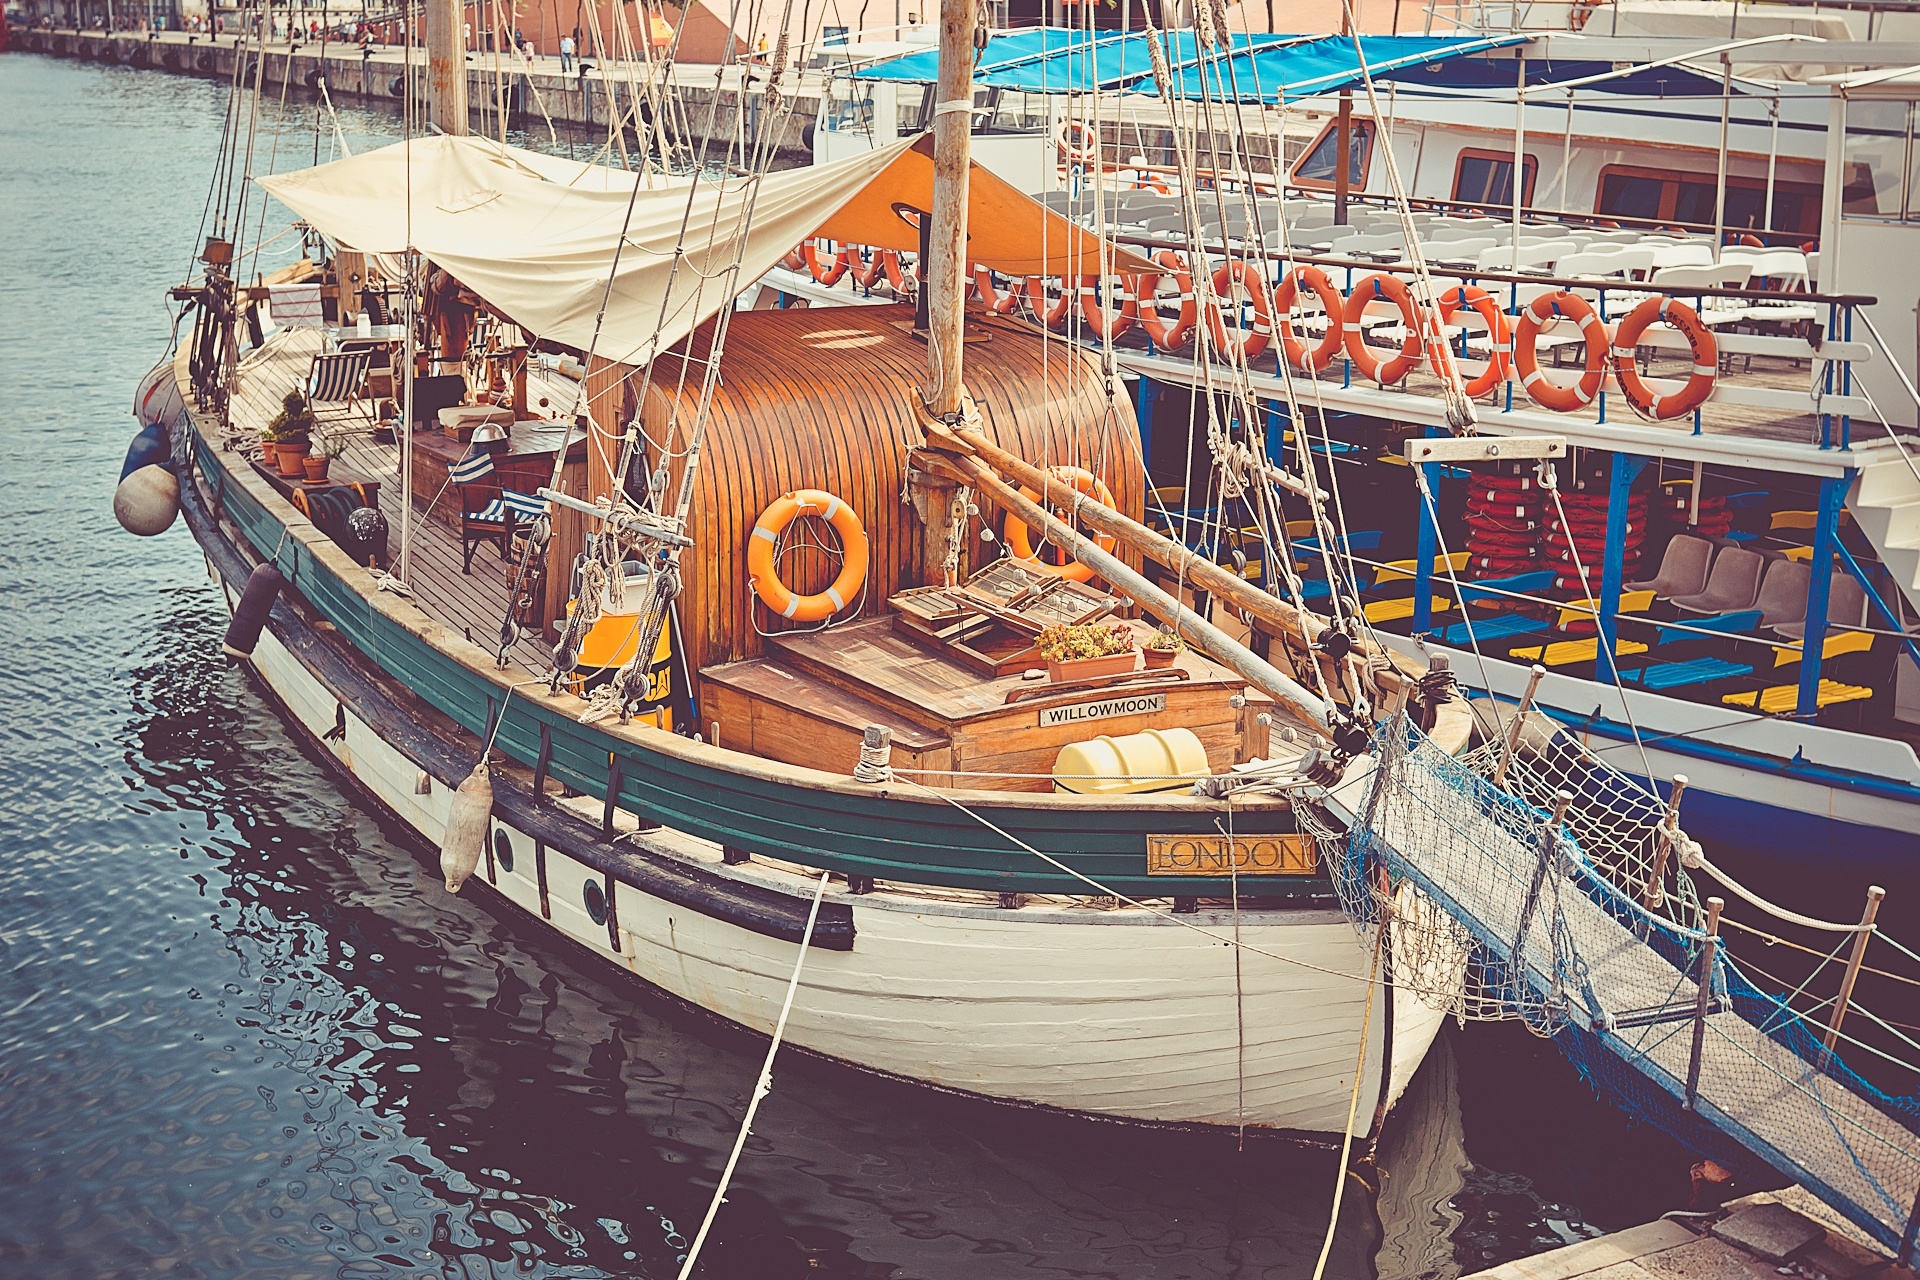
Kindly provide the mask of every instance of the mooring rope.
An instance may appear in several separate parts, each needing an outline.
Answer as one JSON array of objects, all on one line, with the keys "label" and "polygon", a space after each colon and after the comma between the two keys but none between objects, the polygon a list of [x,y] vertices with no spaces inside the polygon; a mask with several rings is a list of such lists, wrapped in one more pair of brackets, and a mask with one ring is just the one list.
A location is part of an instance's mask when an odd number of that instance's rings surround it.
[{"label": "mooring rope", "polygon": [[767,1053],[734,1144],[705,1216],[678,1275],[678,1280],[688,1280],[723,1201],[748,1136],[759,1104],[771,1091],[773,1063],[783,1037],[809,947],[819,908],[830,876],[823,872],[817,885],[781,1010]]}]

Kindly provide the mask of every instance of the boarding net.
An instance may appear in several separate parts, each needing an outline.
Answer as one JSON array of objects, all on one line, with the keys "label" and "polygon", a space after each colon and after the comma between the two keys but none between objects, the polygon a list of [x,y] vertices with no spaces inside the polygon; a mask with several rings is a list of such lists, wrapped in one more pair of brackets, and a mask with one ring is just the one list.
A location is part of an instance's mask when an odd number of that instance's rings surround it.
[{"label": "boarding net", "polygon": [[[1397,715],[1377,730],[1370,767],[1357,769],[1329,796],[1330,811],[1349,820],[1346,836],[1317,841],[1344,908],[1359,925],[1390,918],[1397,966],[1405,955],[1431,970],[1449,948],[1465,952],[1466,992],[1449,1007],[1465,1016],[1518,1018],[1556,1041],[1594,1087],[1630,1112],[1751,1178],[1766,1166],[1792,1177],[1892,1249],[1911,1239],[1920,1175],[1920,1098],[1885,1094],[1823,1048],[1818,1030],[1784,995],[1764,992],[1700,929],[1643,906],[1645,857],[1658,833],[1633,831],[1627,813],[1657,825],[1666,809],[1650,794],[1637,806],[1621,800],[1632,780],[1590,778],[1585,771],[1606,766],[1569,750],[1504,778],[1518,792],[1588,781],[1586,799],[1604,812],[1582,812],[1580,791],[1560,824],[1533,798],[1505,791],[1475,770],[1487,757],[1451,757]],[[1696,1018],[1702,954],[1708,957],[1708,1013]],[[1697,1021],[1700,1035],[1695,1101],[1685,1105]],[[1683,915],[1692,904],[1690,887],[1667,898]],[[1406,911],[1408,885],[1432,908]]]}]

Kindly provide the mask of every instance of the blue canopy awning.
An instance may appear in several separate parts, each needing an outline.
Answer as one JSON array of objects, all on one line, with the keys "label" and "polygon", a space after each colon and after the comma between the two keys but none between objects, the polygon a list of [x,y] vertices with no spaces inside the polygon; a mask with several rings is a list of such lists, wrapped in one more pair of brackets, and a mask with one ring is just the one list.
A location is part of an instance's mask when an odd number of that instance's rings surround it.
[{"label": "blue canopy awning", "polygon": [[[1530,36],[1511,34],[1481,37],[1375,36],[1328,36],[1236,51],[1232,55],[1174,63],[1172,93],[1180,99],[1275,103],[1331,93],[1360,82],[1368,75],[1376,79],[1444,81],[1471,67],[1462,77],[1468,87],[1491,86],[1492,68],[1462,60],[1472,54],[1528,42]],[[1161,88],[1150,77],[1133,86],[1138,92],[1158,94]],[[1508,71],[1508,88],[1512,87],[1512,71]],[[1360,54],[1365,56],[1364,74]]]},{"label": "blue canopy awning", "polygon": [[[1063,94],[1121,90],[1149,78],[1153,71],[1146,33],[1089,32],[1054,28],[1033,28],[992,37],[976,61],[974,83],[979,86],[1031,92]],[[929,83],[937,77],[938,51],[928,50],[879,62],[852,73],[855,79]],[[1175,31],[1161,36],[1171,66],[1178,68],[1199,58],[1192,31]],[[1231,40],[1235,50],[1248,51],[1313,40],[1312,36],[1236,33]]]}]

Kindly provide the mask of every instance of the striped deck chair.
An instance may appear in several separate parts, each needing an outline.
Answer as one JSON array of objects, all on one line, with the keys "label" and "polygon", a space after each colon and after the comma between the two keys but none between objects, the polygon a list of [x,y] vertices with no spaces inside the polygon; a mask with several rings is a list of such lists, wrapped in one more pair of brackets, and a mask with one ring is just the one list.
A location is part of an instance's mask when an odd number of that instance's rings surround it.
[{"label": "striped deck chair", "polygon": [[496,482],[492,456],[483,449],[474,449],[449,469],[449,480],[460,494],[463,574],[470,574],[472,555],[479,545],[490,543],[496,546],[503,562],[511,559],[513,543],[518,529],[536,517],[547,514],[547,503],[544,499],[502,487]]},{"label": "striped deck chair", "polygon": [[364,350],[314,355],[307,383],[307,397],[316,421],[324,423],[363,420],[370,429],[377,425],[375,405],[365,394],[372,353]]}]

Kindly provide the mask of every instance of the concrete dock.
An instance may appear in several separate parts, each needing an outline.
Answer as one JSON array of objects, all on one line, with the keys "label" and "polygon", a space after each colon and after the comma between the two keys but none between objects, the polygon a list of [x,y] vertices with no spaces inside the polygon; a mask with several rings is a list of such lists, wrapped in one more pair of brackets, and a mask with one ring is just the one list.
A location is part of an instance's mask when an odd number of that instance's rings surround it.
[{"label": "concrete dock", "polygon": [[[336,40],[248,42],[232,34],[141,33],[19,28],[11,37],[17,50],[231,82],[238,67],[251,87],[257,72],[268,96],[318,97],[321,79],[332,102],[403,105],[407,49],[377,44],[364,53],[356,44]],[[468,96],[475,130],[497,129],[500,102],[508,108],[512,128],[541,131],[550,119],[556,129],[607,136],[610,118],[625,121],[631,146],[636,122],[649,120],[642,71],[628,63],[599,64],[591,58],[562,75],[559,57],[476,51],[468,54]],[[725,132],[745,76],[762,85],[767,69],[752,65],[682,64],[656,73],[668,76],[696,124],[717,104],[719,127]],[[773,144],[784,160],[811,159],[811,138],[824,78],[815,72],[789,72],[783,84],[793,103]],[[759,145],[763,126],[760,93],[748,94],[743,130],[748,146]],[[411,49],[417,94],[425,94],[425,52]]]},{"label": "concrete dock", "polygon": [[1782,1275],[1812,1280],[1920,1280],[1911,1268],[1898,1265],[1870,1244],[1864,1236],[1797,1187],[1783,1192],[1755,1194],[1729,1203],[1716,1213],[1679,1215],[1493,1267],[1466,1280],[1779,1280]]}]

